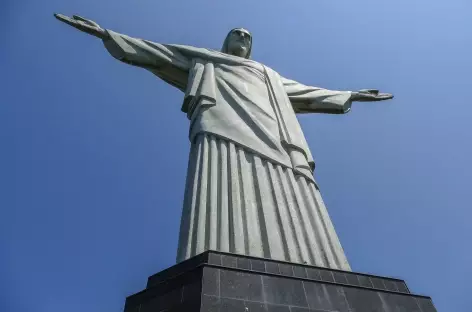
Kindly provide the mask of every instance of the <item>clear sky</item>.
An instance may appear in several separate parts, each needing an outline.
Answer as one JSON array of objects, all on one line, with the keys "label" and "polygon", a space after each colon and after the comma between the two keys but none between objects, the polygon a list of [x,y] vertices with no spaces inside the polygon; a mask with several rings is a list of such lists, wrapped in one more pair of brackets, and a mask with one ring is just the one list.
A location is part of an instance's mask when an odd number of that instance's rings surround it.
[{"label": "clear sky", "polygon": [[185,1],[2,0],[0,8],[0,312],[89,312],[122,311],[125,297],[143,289],[148,276],[174,264],[188,153],[188,121],[180,109],[183,94],[144,70],[123,64],[110,57],[100,41],[54,20],[53,12],[82,15],[98,22],[102,27],[161,43],[177,43],[219,49],[228,30],[240,26],[248,28],[254,35],[253,58],[302,83],[340,90],[375,88],[396,94],[393,101],[377,103],[356,103],[348,115],[305,115],[299,118],[317,164],[315,176],[348,258],[354,271],[404,278],[413,292],[430,295],[440,312],[471,312],[472,245],[471,212],[472,100],[472,2],[468,0],[430,1],[423,0],[265,1]]}]

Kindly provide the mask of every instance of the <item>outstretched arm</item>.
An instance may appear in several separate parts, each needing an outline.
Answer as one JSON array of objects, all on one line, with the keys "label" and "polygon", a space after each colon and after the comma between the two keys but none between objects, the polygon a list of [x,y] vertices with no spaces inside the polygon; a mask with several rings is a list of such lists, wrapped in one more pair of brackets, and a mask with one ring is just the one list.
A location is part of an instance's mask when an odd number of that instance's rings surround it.
[{"label": "outstretched arm", "polygon": [[356,92],[346,91],[335,91],[301,84],[295,81],[287,79],[282,77],[283,84],[289,98],[296,113],[319,113],[340,114],[350,112],[352,101],[379,101],[393,98],[393,95],[385,93],[380,93],[376,90],[369,89]]},{"label": "outstretched arm", "polygon": [[188,73],[190,66],[190,60],[179,52],[175,46],[156,43],[145,40],[134,38],[101,28],[97,23],[79,16],[75,15],[71,18],[61,14],[53,14],[57,19],[77,29],[94,36],[103,40],[105,46],[112,56],[119,60],[128,64],[145,68],[149,70],[167,82],[184,91],[187,81]]}]

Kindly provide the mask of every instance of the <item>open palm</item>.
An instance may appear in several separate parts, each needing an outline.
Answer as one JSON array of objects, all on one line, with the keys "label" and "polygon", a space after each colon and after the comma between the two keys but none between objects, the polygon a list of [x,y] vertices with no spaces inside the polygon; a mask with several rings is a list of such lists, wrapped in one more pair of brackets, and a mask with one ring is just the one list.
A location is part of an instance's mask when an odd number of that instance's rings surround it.
[{"label": "open palm", "polygon": [[108,36],[107,32],[103,29],[95,22],[91,20],[81,17],[77,15],[73,15],[72,18],[61,14],[53,14],[57,19],[79,30],[84,32],[102,39],[106,39]]},{"label": "open palm", "polygon": [[380,93],[379,90],[373,89],[363,89],[356,92],[352,92],[351,99],[352,101],[365,102],[377,101],[388,100],[393,98],[393,95],[389,93]]}]

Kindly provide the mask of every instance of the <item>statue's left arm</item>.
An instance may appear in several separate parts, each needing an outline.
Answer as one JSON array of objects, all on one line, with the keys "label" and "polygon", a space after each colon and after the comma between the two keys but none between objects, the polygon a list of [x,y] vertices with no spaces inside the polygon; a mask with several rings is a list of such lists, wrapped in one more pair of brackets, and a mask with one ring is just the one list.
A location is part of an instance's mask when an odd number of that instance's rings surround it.
[{"label": "statue's left arm", "polygon": [[380,93],[376,90],[371,89],[361,90],[357,92],[349,91],[337,91],[324,89],[319,87],[307,86],[292,80],[281,77],[285,90],[289,98],[296,113],[317,113],[340,114],[350,112],[352,101],[379,101],[393,98],[392,94]]}]

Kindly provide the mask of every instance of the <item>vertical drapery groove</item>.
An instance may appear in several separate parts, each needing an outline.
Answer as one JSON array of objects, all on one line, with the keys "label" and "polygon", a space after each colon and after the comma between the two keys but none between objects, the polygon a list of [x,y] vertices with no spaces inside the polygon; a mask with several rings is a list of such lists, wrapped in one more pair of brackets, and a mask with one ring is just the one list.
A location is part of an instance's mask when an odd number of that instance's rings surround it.
[{"label": "vertical drapery groove", "polygon": [[[260,157],[256,155],[252,155],[252,166],[251,166],[254,188],[253,188],[255,197],[259,228],[260,231],[262,248],[264,257],[269,258],[281,258],[283,255],[278,245],[281,241],[278,228],[278,224],[270,210],[275,204],[271,201],[271,197],[267,196],[269,184],[265,183],[260,183],[260,181],[268,181],[267,177],[263,177],[264,172],[262,171],[263,165]],[[271,229],[271,233],[267,233],[269,228]]]},{"label": "vertical drapery groove", "polygon": [[[332,241],[334,241],[330,238],[329,231],[327,225],[324,221],[324,217],[321,211],[321,203],[317,202],[308,183],[301,178],[300,182],[304,187],[307,199],[310,201],[313,213],[313,218],[316,222],[316,226],[321,230],[318,231],[320,236],[326,256],[327,256],[328,266],[334,266],[339,267],[340,265],[335,249],[333,247]],[[337,234],[335,237],[337,238]]]},{"label": "vertical drapery groove", "polygon": [[340,267],[345,270],[351,270],[350,266],[348,262],[343,249],[340,242],[325,205],[320,193],[316,186],[314,184],[310,184],[311,194],[314,198],[318,206],[320,213],[322,221],[327,232],[328,237],[339,266]]},{"label": "vertical drapery groove", "polygon": [[188,163],[188,167],[186,180],[186,184],[184,194],[184,202],[182,210],[181,221],[179,235],[179,244],[188,247],[186,248],[178,248],[177,261],[182,258],[186,258],[187,254],[182,254],[187,250],[189,250],[191,238],[191,229],[192,225],[190,221],[194,214],[192,210],[191,199],[193,195],[192,193],[196,184],[195,178],[197,175],[198,168],[196,168],[197,161],[194,160],[198,158],[197,148],[191,149]]},{"label": "vertical drapery groove", "polygon": [[311,222],[312,226],[315,231],[315,234],[320,251],[321,255],[323,258],[327,266],[336,266],[330,247],[328,244],[326,236],[326,231],[321,222],[315,202],[313,202],[306,183],[305,184],[305,179],[299,177],[296,178],[303,197],[308,207],[307,212]]},{"label": "vertical drapery groove", "polygon": [[280,183],[280,179],[277,177],[277,173],[271,163],[267,163],[267,169],[269,178],[271,182],[272,197],[274,198],[274,207],[277,211],[278,221],[280,225],[281,229],[279,228],[285,255],[284,259],[287,259],[292,262],[300,262],[299,252],[299,248],[296,243],[294,237],[293,228],[293,224],[292,220],[288,217],[287,205],[284,199]]},{"label": "vertical drapery groove", "polygon": [[250,151],[225,139],[213,135],[201,134],[196,139],[191,149],[177,257],[178,263],[206,250],[211,249],[259,257],[269,257],[273,259],[328,267],[336,269],[351,270],[320,195],[314,183],[300,175],[295,175],[293,170],[271,162]]},{"label": "vertical drapery groove", "polygon": [[292,189],[297,203],[296,207],[298,211],[306,239],[307,243],[309,244],[308,249],[310,253],[315,265],[320,266],[326,266],[324,259],[322,256],[322,252],[318,243],[316,235],[316,230],[311,223],[309,218],[307,209],[306,204],[306,199],[302,195],[296,181],[295,176],[292,170],[287,170]]},{"label": "vertical drapery groove", "polygon": [[218,177],[219,164],[218,159],[218,151],[216,139],[214,136],[210,136],[210,155],[209,159],[210,175],[210,179],[208,179],[208,189],[210,190],[207,194],[207,206],[208,204],[207,213],[207,226],[205,231],[206,239],[208,243],[206,249],[217,250],[217,240],[218,236],[214,234],[215,229],[217,232],[218,226],[217,222],[218,220],[218,201],[219,203],[218,185],[221,183]]},{"label": "vertical drapery groove", "polygon": [[198,199],[200,195],[199,191],[201,182],[201,177],[203,174],[202,170],[203,156],[203,137],[198,137],[196,141],[197,156],[195,159],[195,174],[193,182],[192,192],[192,196],[189,200],[189,204],[191,207],[191,214],[189,217],[190,224],[189,227],[189,245],[187,249],[186,256],[189,257],[196,253],[197,241],[197,237],[196,230],[197,232],[198,208]]},{"label": "vertical drapery groove", "polygon": [[282,183],[283,190],[284,196],[291,221],[292,221],[293,225],[292,225],[298,245],[298,251],[299,249],[301,259],[303,263],[314,263],[314,259],[312,259],[308,249],[310,248],[306,243],[304,230],[303,230],[296,207],[296,203],[293,198],[293,192],[288,181],[289,179],[286,173],[287,169],[283,169],[281,166],[277,166],[277,170],[279,175],[279,178]]},{"label": "vertical drapery groove", "polygon": [[218,203],[219,211],[218,236],[218,250],[226,252],[229,252],[229,237],[230,233],[229,231],[228,200],[229,199],[228,192],[228,182],[227,159],[227,144],[224,140],[218,143],[219,151],[219,156],[220,170],[220,177],[218,185],[219,200]]},{"label": "vertical drapery groove", "polygon": [[241,212],[242,208],[241,201],[241,192],[239,174],[240,169],[238,165],[238,156],[237,151],[235,145],[231,142],[229,142],[229,163],[228,174],[230,177],[230,184],[231,190],[229,193],[230,197],[229,204],[229,212],[231,215],[231,227],[233,231],[231,238],[233,243],[231,252],[241,254],[245,254],[245,240],[244,233],[242,216]]},{"label": "vertical drapery groove", "polygon": [[200,177],[199,189],[197,203],[197,207],[196,211],[198,219],[197,220],[195,248],[195,253],[197,254],[203,252],[205,249],[206,238],[205,235],[206,223],[207,199],[209,171],[209,136],[204,136],[202,144],[203,145],[202,156],[202,162],[201,171],[202,173]]},{"label": "vertical drapery groove", "polygon": [[237,176],[240,190],[238,196],[239,196],[240,210],[242,222],[242,226],[243,232],[242,239],[244,246],[244,250],[245,254],[250,254],[250,249],[249,244],[250,244],[248,236],[248,224],[247,213],[248,205],[245,201],[247,197],[248,192],[247,191],[247,184],[244,183],[243,174],[246,168],[243,167],[242,161],[241,157],[246,156],[243,154],[241,155],[242,149],[238,146],[236,146],[237,168],[236,166],[237,172]]}]

